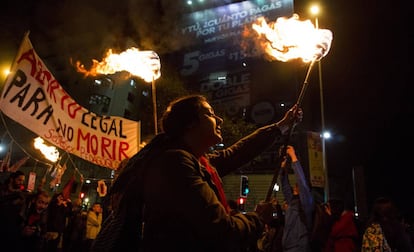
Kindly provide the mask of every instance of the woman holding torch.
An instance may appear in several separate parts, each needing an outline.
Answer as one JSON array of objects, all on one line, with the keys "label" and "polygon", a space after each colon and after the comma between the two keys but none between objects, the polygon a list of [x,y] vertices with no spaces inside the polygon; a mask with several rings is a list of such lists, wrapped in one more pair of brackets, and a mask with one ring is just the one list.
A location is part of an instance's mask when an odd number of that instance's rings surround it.
[{"label": "woman holding torch", "polygon": [[296,105],[278,122],[258,129],[226,149],[211,151],[211,147],[222,142],[221,127],[223,120],[217,116],[205,97],[200,95],[192,95],[177,99],[168,106],[161,120],[162,132],[133,157],[132,157],[115,182],[111,190],[113,211],[104,224],[94,246],[95,251],[139,251],[139,247],[146,251],[221,251],[234,251],[254,245],[262,233],[264,224],[272,218],[272,210],[271,202],[257,205],[255,212],[230,214],[220,178],[243,165],[272,145],[277,138],[289,132],[302,117],[302,112]]}]

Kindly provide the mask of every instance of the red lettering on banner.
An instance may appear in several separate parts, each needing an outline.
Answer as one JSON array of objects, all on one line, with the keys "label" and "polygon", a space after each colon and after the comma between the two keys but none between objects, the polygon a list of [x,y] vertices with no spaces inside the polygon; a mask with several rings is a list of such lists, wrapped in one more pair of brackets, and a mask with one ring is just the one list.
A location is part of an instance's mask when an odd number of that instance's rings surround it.
[{"label": "red lettering on banner", "polygon": [[126,153],[125,150],[126,152],[129,148],[129,144],[128,142],[120,141],[119,146],[119,159],[117,160],[121,161],[125,158],[129,158]]},{"label": "red lettering on banner", "polygon": [[[47,86],[46,91],[47,89],[49,93],[49,97],[53,98],[55,103],[56,103],[56,96],[54,92],[56,88],[57,81],[55,80],[53,76],[46,68],[43,64],[42,61],[37,59],[34,51],[33,48],[23,53],[17,62],[19,63],[24,60],[28,61],[31,65],[31,68],[30,75],[34,78],[43,86]],[[50,87],[53,86],[53,88]]]},{"label": "red lettering on banner", "polygon": [[48,84],[52,82],[53,81],[57,81],[51,78],[53,77],[52,74],[50,72],[46,71],[43,70],[43,66],[39,60],[38,67],[39,65],[39,70],[36,75],[35,78],[36,80],[44,86],[45,82],[49,83]]},{"label": "red lettering on banner", "polygon": [[43,64],[42,61],[37,59],[34,50],[30,49],[21,55],[17,62],[19,63],[24,60],[28,61],[31,65],[30,75],[38,81],[42,86],[46,86],[46,91],[49,97],[53,99],[54,103],[57,103],[57,96],[56,94],[58,90],[64,93],[61,102],[60,100],[62,110],[64,110],[64,102],[66,99],[70,99],[70,102],[67,107],[67,113],[71,118],[75,118],[77,112],[83,108],[70,98],[62,88],[61,86],[53,76],[47,69]]},{"label": "red lettering on banner", "polygon": [[30,64],[31,62],[31,70],[30,75],[34,77],[36,73],[36,69],[37,63],[34,51],[35,50],[31,49],[26,52],[22,54],[22,55],[18,60],[17,62],[19,63],[23,60],[27,60]]},{"label": "red lettering on banner", "polygon": [[[115,142],[116,140],[111,141],[111,139],[104,137],[102,137],[102,156],[105,156],[106,153],[110,158],[113,158],[115,155]],[[112,145],[112,150],[110,150],[108,151],[108,150]],[[110,151],[111,151],[111,153],[109,152]]]},{"label": "red lettering on banner", "polygon": [[61,135],[60,135],[58,131],[55,131],[55,129],[49,129],[48,132],[42,137],[44,138],[66,152],[72,153],[74,152],[74,148],[71,144],[66,138]]},{"label": "red lettering on banner", "polygon": [[75,102],[73,102],[69,104],[68,105],[67,110],[68,108],[68,114],[72,119],[75,118],[77,111],[81,110],[82,108],[81,106],[74,101]]},{"label": "red lettering on banner", "polygon": [[76,117],[76,113],[80,110],[82,109],[82,107],[74,101],[72,99],[71,97],[66,94],[62,96],[61,101],[61,109],[64,110],[64,106],[65,100],[69,99],[69,101],[73,101],[73,102],[70,102],[67,106],[67,111],[69,116],[73,119]]},{"label": "red lettering on banner", "polygon": [[61,99],[60,105],[62,110],[64,110],[64,104],[65,100],[70,98],[70,96],[66,94],[62,96]]},{"label": "red lettering on banner", "polygon": [[90,144],[88,145],[92,148],[90,148],[92,152],[92,154],[97,155],[99,146],[98,141],[98,139],[96,135],[91,135],[90,139],[89,140]]},{"label": "red lettering on banner", "polygon": [[122,161],[113,160],[108,158],[104,158],[97,156],[95,156],[90,153],[88,153],[84,147],[81,147],[79,151],[80,153],[80,157],[83,159],[98,165],[111,168],[112,169],[117,169],[119,166],[121,162]]},{"label": "red lettering on banner", "polygon": [[129,148],[129,143],[122,141],[117,141],[116,139],[112,139],[101,136],[94,135],[89,132],[84,134],[81,129],[78,129],[78,134],[76,146],[76,150],[80,150],[82,146],[86,146],[85,151],[90,154],[97,155],[100,149],[100,151],[102,158],[105,158],[106,156],[111,159],[120,161],[129,156],[125,153]]},{"label": "red lettering on banner", "polygon": [[53,80],[47,88],[47,92],[51,98],[52,96],[54,101],[56,104],[56,96],[54,92],[55,92],[55,90],[60,88],[61,87],[59,83],[55,80]]}]

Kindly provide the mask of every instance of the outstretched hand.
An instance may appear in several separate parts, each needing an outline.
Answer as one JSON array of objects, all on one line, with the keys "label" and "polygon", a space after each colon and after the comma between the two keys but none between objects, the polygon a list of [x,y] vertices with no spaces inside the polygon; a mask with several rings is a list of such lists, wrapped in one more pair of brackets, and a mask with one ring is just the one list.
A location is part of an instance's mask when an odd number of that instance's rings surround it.
[{"label": "outstretched hand", "polygon": [[296,104],[292,107],[292,108],[288,110],[287,115],[290,119],[292,121],[297,124],[298,123],[302,121],[303,117],[303,112],[301,108]]},{"label": "outstretched hand", "polygon": [[296,126],[296,125],[302,121],[303,117],[303,112],[301,108],[296,104],[294,106],[287,111],[282,119],[278,123],[278,125],[282,133],[282,134],[286,134],[291,128]]}]

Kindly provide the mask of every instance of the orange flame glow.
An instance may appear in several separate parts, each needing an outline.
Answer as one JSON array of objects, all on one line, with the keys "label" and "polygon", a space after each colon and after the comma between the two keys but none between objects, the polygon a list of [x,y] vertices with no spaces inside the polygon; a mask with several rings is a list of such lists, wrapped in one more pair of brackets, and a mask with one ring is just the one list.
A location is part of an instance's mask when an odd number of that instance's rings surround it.
[{"label": "orange flame glow", "polygon": [[35,148],[40,150],[45,157],[46,158],[51,161],[54,162],[56,162],[59,158],[59,152],[56,147],[52,146],[49,146],[44,144],[44,140],[40,137],[38,137],[34,139],[34,146]]},{"label": "orange flame glow", "polygon": [[85,69],[85,67],[79,62],[76,63],[77,70],[87,76],[95,76],[98,74],[113,74],[116,72],[126,71],[133,75],[141,78],[148,82],[158,79],[162,75],[160,70],[161,66],[159,56],[155,52],[151,51],[141,51],[138,49],[133,47],[119,54],[112,53],[112,48],[108,50],[104,59],[100,62],[96,60],[93,60],[93,64],[90,70]]},{"label": "orange flame glow", "polygon": [[276,22],[269,23],[262,17],[256,20],[252,27],[263,39],[261,46],[267,54],[271,56],[277,60],[285,62],[294,59],[301,59],[305,62],[319,60],[327,54],[330,48],[332,39],[332,31],[325,29],[316,29],[310,20],[303,21],[299,21],[299,16],[295,13],[290,19],[283,17],[277,19]]}]

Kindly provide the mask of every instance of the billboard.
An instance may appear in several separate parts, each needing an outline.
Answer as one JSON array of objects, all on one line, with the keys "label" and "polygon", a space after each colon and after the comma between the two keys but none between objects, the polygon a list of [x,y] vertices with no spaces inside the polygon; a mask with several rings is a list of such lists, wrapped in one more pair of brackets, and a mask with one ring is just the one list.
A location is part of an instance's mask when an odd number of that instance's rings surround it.
[{"label": "billboard", "polygon": [[[189,41],[195,41],[192,45],[181,51],[177,54],[175,59],[180,70],[180,74],[190,89],[205,94],[216,108],[223,108],[228,115],[233,116],[242,114],[253,104],[257,102],[252,96],[260,90],[253,86],[259,83],[262,89],[268,81],[274,83],[275,71],[266,71],[268,79],[262,80],[266,70],[261,66],[270,67],[264,59],[257,60],[258,56],[251,52],[247,53],[244,46],[245,38],[243,34],[246,28],[251,26],[259,17],[264,17],[270,20],[275,20],[279,17],[293,15],[293,0],[262,0],[260,1],[243,1],[191,13],[183,17],[179,32],[181,37]],[[275,98],[274,92],[270,92]],[[269,120],[275,119],[271,116]]]},{"label": "billboard", "polygon": [[279,17],[284,16],[289,16],[293,14],[293,0],[267,0],[263,1],[243,1],[214,8],[191,13],[183,17],[179,31],[181,37],[186,40],[190,41],[194,41],[193,46],[183,52],[181,60],[181,76],[187,76],[196,75],[202,72],[222,70],[225,67],[230,67],[236,65],[246,57],[245,53],[242,49],[242,34],[246,26],[250,26],[260,17],[265,17],[271,20],[275,20]]},{"label": "billboard", "polygon": [[182,24],[180,30],[181,34],[180,35],[186,38],[197,41],[198,43],[205,44],[223,41],[236,37],[239,37],[245,26],[251,24],[260,17],[264,17],[275,20],[279,17],[287,15],[292,15],[293,11],[293,0],[264,0],[260,1],[244,1],[237,3],[230,4],[210,9],[194,12],[183,17]]}]

